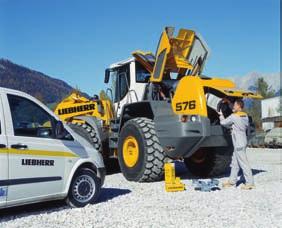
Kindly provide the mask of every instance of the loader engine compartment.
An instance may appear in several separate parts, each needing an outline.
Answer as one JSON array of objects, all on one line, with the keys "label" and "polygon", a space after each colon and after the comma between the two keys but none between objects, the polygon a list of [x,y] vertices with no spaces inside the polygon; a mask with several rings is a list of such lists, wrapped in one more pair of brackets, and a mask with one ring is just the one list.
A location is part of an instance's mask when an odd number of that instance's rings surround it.
[{"label": "loader engine compartment", "polygon": [[208,93],[210,92],[206,93],[207,109],[208,118],[210,119],[211,125],[220,125],[220,123],[219,116],[217,112],[222,111],[224,117],[226,118],[230,115],[232,114],[233,103],[235,99],[236,98],[230,97],[225,97],[227,96],[221,97],[223,96],[220,97],[214,94],[215,93]]},{"label": "loader engine compartment", "polygon": [[[232,110],[234,101],[235,101],[236,97],[233,97],[227,96],[216,90],[207,87],[203,90],[205,91],[205,95],[207,107],[207,115],[210,121],[211,125],[220,125],[220,122],[218,112],[221,110],[225,118],[232,114]],[[160,83],[153,83],[152,99],[155,100],[168,100],[170,101],[173,97],[177,88],[177,86],[179,82],[180,81],[176,79],[172,79],[166,78],[168,79],[164,80]]]}]

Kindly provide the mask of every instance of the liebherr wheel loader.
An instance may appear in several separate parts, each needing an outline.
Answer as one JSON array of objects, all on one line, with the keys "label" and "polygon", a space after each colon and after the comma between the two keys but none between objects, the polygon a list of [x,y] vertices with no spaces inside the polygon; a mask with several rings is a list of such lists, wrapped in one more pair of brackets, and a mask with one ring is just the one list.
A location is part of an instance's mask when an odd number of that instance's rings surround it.
[{"label": "liebherr wheel loader", "polygon": [[[190,171],[197,176],[213,176],[222,174],[230,164],[233,149],[230,132],[220,126],[218,112],[220,108],[226,117],[232,112],[228,101],[233,101],[238,98],[247,98],[260,99],[260,95],[250,91],[243,91],[235,88],[235,84],[228,80],[203,76],[202,72],[209,53],[208,47],[200,35],[191,30],[181,29],[174,38],[174,28],[166,27],[160,38],[157,50],[155,55],[149,52],[135,51],[132,58],[111,65],[105,72],[105,83],[110,85],[107,92],[112,101],[101,99],[94,101],[88,100],[79,104],[71,96],[57,106],[55,112],[65,121],[69,122],[74,129],[89,140],[105,157],[112,156],[117,157],[122,172],[126,179],[131,181],[146,182],[160,180],[163,175],[164,162],[169,159],[184,161]],[[73,108],[79,106],[94,104],[93,110]],[[250,125],[248,136],[253,134],[254,128]]]}]

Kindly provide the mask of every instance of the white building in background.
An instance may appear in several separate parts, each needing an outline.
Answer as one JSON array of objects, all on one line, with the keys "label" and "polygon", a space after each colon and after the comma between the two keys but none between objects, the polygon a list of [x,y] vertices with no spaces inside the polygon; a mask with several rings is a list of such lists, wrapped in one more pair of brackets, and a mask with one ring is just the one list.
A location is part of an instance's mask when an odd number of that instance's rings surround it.
[{"label": "white building in background", "polygon": [[275,127],[282,127],[282,106],[281,102],[282,100],[282,96],[277,96],[279,97],[275,97],[262,100],[261,103],[262,117],[261,115],[262,121],[262,127],[264,131],[270,130],[271,129]]}]

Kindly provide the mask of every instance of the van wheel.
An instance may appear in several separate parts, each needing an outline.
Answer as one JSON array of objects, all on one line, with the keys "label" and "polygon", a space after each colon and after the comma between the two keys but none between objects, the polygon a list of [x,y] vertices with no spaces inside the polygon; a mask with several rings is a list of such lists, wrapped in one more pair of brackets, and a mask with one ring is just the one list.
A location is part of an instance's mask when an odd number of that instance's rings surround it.
[{"label": "van wheel", "polygon": [[99,195],[101,187],[101,181],[91,169],[84,168],[77,171],[77,172],[74,176],[71,183],[68,195],[66,201],[69,206],[74,207],[83,207],[96,201]]}]

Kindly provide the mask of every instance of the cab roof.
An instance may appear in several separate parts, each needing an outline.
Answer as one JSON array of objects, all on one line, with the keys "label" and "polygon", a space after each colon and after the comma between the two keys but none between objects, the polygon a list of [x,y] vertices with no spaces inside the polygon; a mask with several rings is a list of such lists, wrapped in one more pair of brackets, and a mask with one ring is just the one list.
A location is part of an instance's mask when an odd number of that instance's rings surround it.
[{"label": "cab roof", "polygon": [[122,66],[131,62],[135,61],[135,59],[136,58],[132,57],[127,59],[111,64],[109,68],[111,69]]}]

